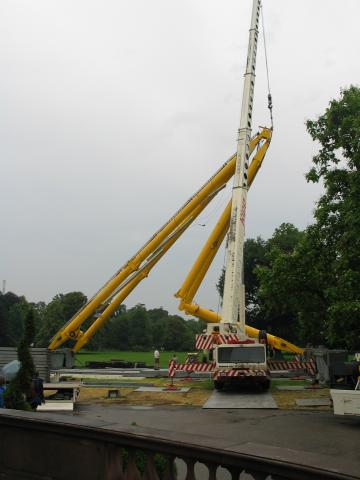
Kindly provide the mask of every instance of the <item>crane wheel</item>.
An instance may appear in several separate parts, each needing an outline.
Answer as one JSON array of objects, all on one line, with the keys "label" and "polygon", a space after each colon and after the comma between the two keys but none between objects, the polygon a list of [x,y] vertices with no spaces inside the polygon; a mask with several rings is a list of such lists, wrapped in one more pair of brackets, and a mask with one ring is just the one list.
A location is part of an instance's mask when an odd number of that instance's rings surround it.
[{"label": "crane wheel", "polygon": [[261,390],[265,392],[269,390],[270,386],[270,380],[266,380],[265,382],[261,384]]},{"label": "crane wheel", "polygon": [[214,381],[214,385],[215,389],[219,391],[223,389],[224,385],[224,383],[222,383],[224,382]]}]

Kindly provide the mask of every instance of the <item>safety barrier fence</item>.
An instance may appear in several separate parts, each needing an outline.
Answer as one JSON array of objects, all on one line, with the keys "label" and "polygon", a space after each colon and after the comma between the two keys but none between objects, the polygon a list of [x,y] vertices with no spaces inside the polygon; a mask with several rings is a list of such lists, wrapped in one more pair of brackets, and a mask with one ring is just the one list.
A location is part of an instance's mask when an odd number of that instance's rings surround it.
[{"label": "safety barrier fence", "polygon": [[216,440],[217,445],[223,444],[221,448],[213,447],[214,440],[207,437],[192,435],[184,435],[168,432],[157,434],[156,430],[137,432],[135,427],[119,431],[119,425],[106,423],[99,420],[83,420],[79,417],[64,421],[61,417],[40,417],[38,413],[17,412],[3,409],[0,413],[1,446],[0,451],[0,480],[67,480],[71,478],[83,478],[89,480],[192,480],[236,480],[244,478],[251,480],[283,480],[287,479],[326,480],[349,480],[359,478],[350,468],[342,474],[341,458],[338,465],[333,458],[315,456],[309,453],[251,444],[229,446],[221,440]]},{"label": "safety barrier fence", "polygon": [[[268,362],[268,366],[271,371],[289,371],[303,373],[312,377],[316,376],[316,363],[313,361],[278,361],[270,360]],[[170,360],[168,369],[170,378],[175,377],[176,373],[180,371],[189,373],[194,372],[215,372],[216,368],[216,364],[213,362],[207,363],[191,362],[187,362],[184,364],[179,364]],[[233,376],[238,376],[236,370],[233,370]],[[253,375],[255,374],[249,371],[249,375]]]},{"label": "safety barrier fence", "polygon": [[316,376],[316,362],[312,360],[306,361],[302,361],[298,360],[294,361],[270,360],[269,359],[268,364],[271,371],[281,371],[279,370],[288,371],[302,371],[312,377]]},{"label": "safety barrier fence", "polygon": [[197,363],[199,362],[191,363],[180,364],[170,361],[168,369],[170,379],[171,378],[175,376],[177,371],[188,372],[188,373],[195,372],[212,372],[215,368],[215,363]]}]

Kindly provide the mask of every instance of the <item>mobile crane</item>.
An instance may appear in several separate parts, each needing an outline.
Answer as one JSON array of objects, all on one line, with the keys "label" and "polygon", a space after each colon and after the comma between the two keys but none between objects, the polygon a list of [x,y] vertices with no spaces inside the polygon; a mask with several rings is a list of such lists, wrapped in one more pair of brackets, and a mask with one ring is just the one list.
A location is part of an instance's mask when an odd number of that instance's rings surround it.
[{"label": "mobile crane", "polygon": [[[253,0],[253,4],[249,37],[246,69],[244,77],[244,83],[240,123],[231,203],[227,210],[226,217],[229,223],[229,231],[227,241],[227,257],[223,298],[222,316],[218,319],[218,323],[208,325],[203,344],[208,344],[212,347],[216,367],[214,377],[215,388],[222,389],[226,384],[241,383],[259,384],[266,390],[270,384],[270,372],[267,366],[266,334],[261,337],[257,336],[255,340],[250,338],[245,326],[245,288],[243,275],[245,224],[247,193],[249,185],[248,176],[255,77],[258,31],[261,4],[260,0]],[[269,91],[269,105],[271,113],[271,96]],[[182,290],[177,294],[182,297]]]},{"label": "mobile crane", "polygon": [[[181,299],[179,308],[187,314],[193,315],[208,322],[206,341],[210,339],[215,352],[217,366],[216,381],[219,386],[233,366],[240,371],[254,372],[268,381],[266,366],[266,351],[264,342],[278,349],[302,354],[302,349],[282,339],[245,325],[245,294],[243,276],[243,258],[244,228],[247,190],[251,185],[261,165],[272,138],[272,129],[262,127],[251,139],[251,124],[254,89],[256,54],[260,8],[260,0],[253,0],[253,6],[247,62],[237,151],[149,240],[126,264],[57,332],[50,342],[49,349],[55,350],[69,340],[73,342],[72,350],[77,353],[102,326],[140,282],[148,276],[151,270],[218,193],[225,187],[230,178],[234,175],[233,196],[208,239],[179,291],[174,295]],[[223,309],[222,316],[193,303],[193,299],[228,230],[228,247]],[[231,343],[223,343],[220,338],[232,338]],[[85,331],[80,330],[86,321],[90,323]]]}]

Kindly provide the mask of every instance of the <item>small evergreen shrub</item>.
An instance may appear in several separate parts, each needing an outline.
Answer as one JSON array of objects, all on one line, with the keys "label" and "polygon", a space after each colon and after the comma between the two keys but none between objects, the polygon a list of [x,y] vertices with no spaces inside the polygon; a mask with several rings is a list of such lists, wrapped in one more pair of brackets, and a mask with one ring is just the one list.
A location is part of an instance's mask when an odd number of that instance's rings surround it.
[{"label": "small evergreen shrub", "polygon": [[6,390],[4,395],[5,407],[10,409],[23,410],[32,410],[28,401],[32,394],[32,380],[35,375],[35,367],[30,350],[30,345],[33,344],[35,335],[34,312],[32,308],[30,308],[26,316],[25,321],[23,335],[18,346],[17,351],[18,359],[21,364],[20,368],[15,378],[11,381]]}]

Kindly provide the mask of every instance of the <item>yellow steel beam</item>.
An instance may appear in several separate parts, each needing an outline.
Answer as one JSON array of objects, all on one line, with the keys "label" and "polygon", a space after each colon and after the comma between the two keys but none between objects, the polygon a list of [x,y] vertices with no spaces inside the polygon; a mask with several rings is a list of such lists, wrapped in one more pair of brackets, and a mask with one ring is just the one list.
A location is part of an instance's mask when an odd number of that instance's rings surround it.
[{"label": "yellow steel beam", "polygon": [[[187,304],[183,302],[180,305],[180,309],[186,313],[197,317],[209,323],[221,323],[221,316],[217,313],[206,309],[195,304]],[[281,338],[268,333],[267,334],[267,340],[268,344],[274,348],[285,351],[297,354],[303,354],[305,350]],[[250,337],[255,338],[259,338],[259,330],[253,327],[246,325],[245,328],[246,334]]]},{"label": "yellow steel beam", "polygon": [[231,210],[231,200],[227,205],[219,220],[215,226],[209,237],[192,267],[190,271],[178,292],[174,295],[189,304],[192,300],[202,282],[202,281],[208,270],[228,230],[229,226]]},{"label": "yellow steel beam", "polygon": [[231,161],[228,161],[217,174],[205,185],[201,191],[197,194],[167,223],[165,227],[148,242],[142,250],[141,250],[108,282],[97,293],[86,305],[55,334],[48,348],[51,350],[55,349],[62,345],[68,339],[76,339],[76,333],[87,318],[91,316],[102,303],[106,301],[119,286],[132,274],[138,270],[142,262],[150,255],[165,241],[167,237],[171,236],[175,229],[190,216],[201,204],[204,208],[213,197],[216,192],[222,187],[231,176]]},{"label": "yellow steel beam", "polygon": [[[181,287],[175,295],[175,297],[179,298],[186,303],[191,303],[219,248],[226,234],[229,227],[231,211],[231,200],[225,209],[218,222],[215,226],[203,248],[200,252],[190,271],[184,281]],[[271,131],[267,131],[267,136],[266,140],[257,151],[252,160],[248,170],[248,188],[252,184],[261,165],[271,141]],[[256,145],[253,141],[250,146],[250,153],[254,150]],[[235,169],[235,161],[233,164],[233,173]]]},{"label": "yellow steel beam", "polygon": [[75,352],[79,351],[103,325],[106,321],[117,309],[121,304],[140,282],[147,277],[152,269],[188,227],[204,209],[207,206],[208,202],[202,202],[192,213],[190,217],[186,219],[178,228],[174,234],[162,246],[153,256],[146,265],[146,266],[139,271],[125,284],[121,290],[117,292],[111,302],[104,310],[101,314],[85,332],[80,335],[72,350]]},{"label": "yellow steel beam", "polygon": [[[79,337],[83,337],[80,331],[81,325],[108,299],[112,296],[114,291],[118,290],[126,279],[139,269],[142,263],[161,246],[188,217],[202,204],[206,205],[211,200],[218,190],[224,186],[233,174],[235,166],[236,155],[233,155],[199,190],[196,194],[187,201],[184,206],[116,273],[88,302],[83,308],[58,331],[52,339],[48,349],[52,350],[57,348],[70,338],[75,340]],[[251,141],[251,147],[252,149],[264,139],[267,143],[271,138],[271,130],[267,129],[262,129]]]}]

